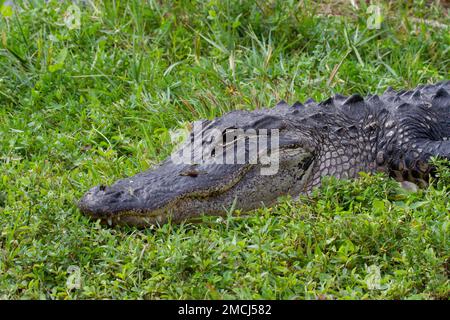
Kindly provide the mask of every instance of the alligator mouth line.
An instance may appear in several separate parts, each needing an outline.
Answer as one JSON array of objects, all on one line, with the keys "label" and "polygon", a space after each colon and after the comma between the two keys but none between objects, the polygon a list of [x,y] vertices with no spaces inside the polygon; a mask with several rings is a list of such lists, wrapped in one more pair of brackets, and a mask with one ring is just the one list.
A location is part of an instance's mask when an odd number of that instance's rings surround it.
[{"label": "alligator mouth line", "polygon": [[[179,206],[179,204],[186,200],[203,200],[212,197],[218,196],[236,187],[245,175],[251,168],[250,164],[242,170],[240,175],[235,180],[230,182],[227,187],[222,189],[204,193],[198,192],[193,193],[179,197],[167,203],[164,207],[153,210],[140,209],[123,211],[112,214],[106,217],[99,217],[101,223],[109,226],[113,226],[123,224],[130,224],[140,226],[146,226],[158,224],[163,224],[176,217],[176,211]],[[298,180],[302,180],[310,174],[314,160],[313,156],[302,165],[303,173],[297,177]],[[198,210],[198,215],[194,215],[182,218],[181,220],[191,222],[198,219],[203,213]],[[223,207],[223,210],[217,210],[217,216],[222,216],[226,214],[227,207]],[[270,205],[278,200],[276,198],[269,202],[260,201],[266,205]],[[256,208],[252,210],[258,210]]]},{"label": "alligator mouth line", "polygon": [[[218,184],[208,189],[187,191],[180,195],[169,198],[165,203],[159,203],[157,207],[149,205],[145,207],[137,205],[140,201],[138,195],[134,196],[136,200],[133,208],[133,200],[129,207],[119,211],[110,211],[104,207],[95,205],[96,197],[102,197],[102,195],[119,194],[120,196],[133,197],[133,191],[126,192],[114,189],[115,184],[110,187],[96,187],[92,192],[88,193],[81,200],[79,205],[82,211],[95,219],[99,219],[102,224],[110,226],[119,225],[133,225],[139,227],[144,227],[152,225],[162,225],[170,220],[177,224],[181,221],[191,221],[204,215],[223,216],[233,205],[233,199],[241,204],[235,209],[242,209],[246,211],[251,211],[262,205],[273,205],[281,194],[278,190],[275,196],[271,196],[248,204],[246,200],[248,196],[248,187],[246,192],[242,190],[253,179],[258,176],[258,171],[261,167],[246,163],[236,170],[233,175],[228,176],[229,180]],[[294,166],[296,170],[295,178],[298,183],[303,185],[309,180],[314,160],[314,155],[302,152],[303,148],[294,148],[294,144],[289,146],[283,154],[297,159]],[[284,192],[295,196],[304,191],[297,188],[292,189],[289,187]],[[186,179],[197,179],[197,176],[186,176]],[[271,182],[272,176],[265,181]],[[97,192],[101,192],[100,196]]]},{"label": "alligator mouth line", "polygon": [[[220,187],[213,190],[200,190],[194,191],[176,198],[172,199],[160,208],[154,210],[148,209],[136,209],[121,211],[113,213],[109,213],[106,215],[98,215],[92,212],[93,216],[102,221],[102,223],[107,224],[111,226],[121,221],[126,220],[126,218],[132,218],[146,220],[162,220],[160,221],[167,220],[167,217],[173,217],[174,208],[176,208],[178,204],[186,200],[193,200],[197,199],[200,200],[221,195],[227,192],[237,185],[242,179],[252,168],[252,166],[247,164],[242,167],[237,175],[225,185],[221,185]],[[89,213],[89,210],[84,211]]]}]

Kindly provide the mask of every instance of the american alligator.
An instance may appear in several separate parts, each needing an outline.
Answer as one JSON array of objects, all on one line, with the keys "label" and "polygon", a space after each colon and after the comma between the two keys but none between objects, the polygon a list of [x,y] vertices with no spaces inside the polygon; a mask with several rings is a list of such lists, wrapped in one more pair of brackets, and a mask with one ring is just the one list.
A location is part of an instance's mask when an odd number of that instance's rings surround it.
[{"label": "american alligator", "polygon": [[[379,171],[385,172],[397,180],[411,182],[418,185],[425,185],[433,169],[429,163],[430,157],[435,156],[450,159],[450,80],[435,84],[421,85],[413,90],[396,91],[389,87],[382,95],[370,95],[365,98],[357,94],[348,97],[338,94],[319,103],[310,98],[303,104],[298,102],[290,105],[282,101],[272,108],[249,111],[238,110],[230,112],[214,120],[203,120],[196,123],[198,130],[193,130],[184,145],[158,166],[128,178],[122,179],[110,186],[100,185],[89,190],[79,202],[79,208],[86,214],[111,225],[122,224],[143,227],[187,220],[202,215],[223,215],[231,206],[244,212],[275,203],[279,196],[288,194],[295,197],[302,193],[307,193],[320,184],[322,177],[330,175],[339,178],[356,178],[360,171],[373,173]],[[251,141],[266,142],[258,146],[256,154],[267,161],[257,161],[251,156],[252,146]],[[272,173],[263,172],[271,165],[267,160],[272,157],[278,161]],[[181,161],[183,155],[190,161]],[[231,161],[222,161],[229,156]]]}]

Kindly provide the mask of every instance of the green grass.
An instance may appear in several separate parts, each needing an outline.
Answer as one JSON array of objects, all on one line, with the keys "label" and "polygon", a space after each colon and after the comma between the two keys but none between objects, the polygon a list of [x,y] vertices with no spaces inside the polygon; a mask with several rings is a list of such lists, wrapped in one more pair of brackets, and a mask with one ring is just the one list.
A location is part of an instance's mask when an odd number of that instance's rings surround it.
[{"label": "green grass", "polygon": [[[24,10],[3,8],[0,25],[0,299],[147,298],[190,298],[345,299],[350,298],[449,299],[449,163],[440,167],[442,179],[425,190],[405,194],[394,181],[378,176],[363,175],[358,181],[329,181],[313,195],[298,202],[285,198],[277,207],[260,209],[248,217],[205,218],[204,224],[165,225],[160,228],[142,230],[105,228],[81,215],[74,204],[88,188],[139,172],[166,157],[171,150],[169,130],[184,127],[189,121],[218,116],[231,109],[251,109],[272,105],[281,99],[292,102],[310,97],[321,99],[338,92],[343,94],[381,92],[388,86],[402,88],[449,78],[449,54],[448,9],[426,1],[397,2],[383,6],[384,20],[380,29],[368,30],[365,1],[356,9],[347,2],[329,1],[319,4],[309,1],[91,1],[92,5],[81,6],[80,28],[69,29],[63,22],[69,3],[34,1],[23,3]],[[440,22],[441,26],[431,26],[425,22],[412,21],[410,17]],[[79,269],[81,283],[76,288],[70,285],[77,273]],[[369,280],[380,276],[374,287]]]}]

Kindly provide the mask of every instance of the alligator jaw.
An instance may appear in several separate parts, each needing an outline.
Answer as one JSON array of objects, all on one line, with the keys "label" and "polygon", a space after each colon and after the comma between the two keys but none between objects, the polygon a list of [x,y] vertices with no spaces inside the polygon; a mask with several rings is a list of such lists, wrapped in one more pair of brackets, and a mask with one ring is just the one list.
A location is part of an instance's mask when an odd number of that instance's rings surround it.
[{"label": "alligator jaw", "polygon": [[[78,206],[83,213],[95,219],[100,219],[102,223],[109,225],[129,225],[138,226],[161,225],[171,220],[177,222],[187,219],[192,215],[197,215],[195,205],[187,206],[189,210],[183,209],[189,201],[199,201],[199,199],[207,199],[214,194],[223,194],[241,180],[250,167],[242,165],[228,166],[229,175],[223,176],[217,176],[220,172],[207,165],[202,167],[204,174],[195,177],[185,174],[192,165],[174,164],[169,160],[158,167],[132,177],[119,180],[111,186],[97,186],[90,189],[79,202]],[[198,205],[199,210],[203,209]]]},{"label": "alligator jaw", "polygon": [[[280,169],[277,175],[260,175],[260,165],[196,165],[197,170],[204,173],[194,176],[184,174],[190,166],[184,165],[176,165],[169,160],[156,168],[129,178],[120,180],[111,186],[98,186],[90,189],[78,203],[80,210],[94,219],[99,219],[104,225],[129,225],[139,227],[145,227],[164,224],[170,221],[176,223],[197,218],[203,215],[225,215],[234,202],[235,208],[244,211],[249,211],[260,207],[262,203],[269,205],[273,204],[279,196],[287,194],[297,196],[306,184],[310,175],[312,166],[312,154],[301,148],[289,148],[281,151],[280,160]],[[271,182],[275,183],[272,187],[268,186]]]}]

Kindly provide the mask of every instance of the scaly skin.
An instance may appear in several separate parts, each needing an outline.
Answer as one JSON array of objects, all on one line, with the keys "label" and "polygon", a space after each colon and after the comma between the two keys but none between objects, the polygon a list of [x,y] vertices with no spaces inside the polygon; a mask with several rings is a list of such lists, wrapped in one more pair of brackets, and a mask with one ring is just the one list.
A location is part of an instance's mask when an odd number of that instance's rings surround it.
[{"label": "scaly skin", "polygon": [[[242,211],[249,211],[264,205],[272,205],[279,196],[289,194],[294,197],[309,192],[320,183],[322,177],[330,175],[340,178],[355,178],[360,171],[369,172],[384,171],[399,181],[406,181],[425,186],[432,169],[429,165],[429,157],[434,156],[450,159],[450,80],[433,85],[422,85],[413,90],[397,92],[390,88],[381,96],[371,95],[365,98],[355,94],[349,97],[338,95],[316,104],[311,98],[305,104],[297,103],[291,106],[282,101],[274,108],[251,111],[233,111],[212,121],[203,120],[200,138],[202,147],[218,147],[210,157],[221,157],[236,147],[237,142],[233,139],[227,148],[220,149],[223,142],[212,138],[208,130],[216,129],[225,134],[232,129],[253,129],[258,133],[277,128],[279,135],[279,166],[277,174],[265,175],[260,172],[263,165],[251,163],[248,157],[242,164],[214,164],[201,162],[197,164],[178,164],[171,158],[166,159],[161,165],[131,177],[119,180],[111,186],[97,186],[88,191],[79,202],[79,208],[86,214],[110,224],[124,224],[142,227],[166,223],[169,219],[178,222],[204,215],[223,215],[231,206]],[[194,155],[200,153],[198,144],[193,151]],[[267,151],[273,151],[270,144]],[[183,148],[175,153],[181,154]]]}]

